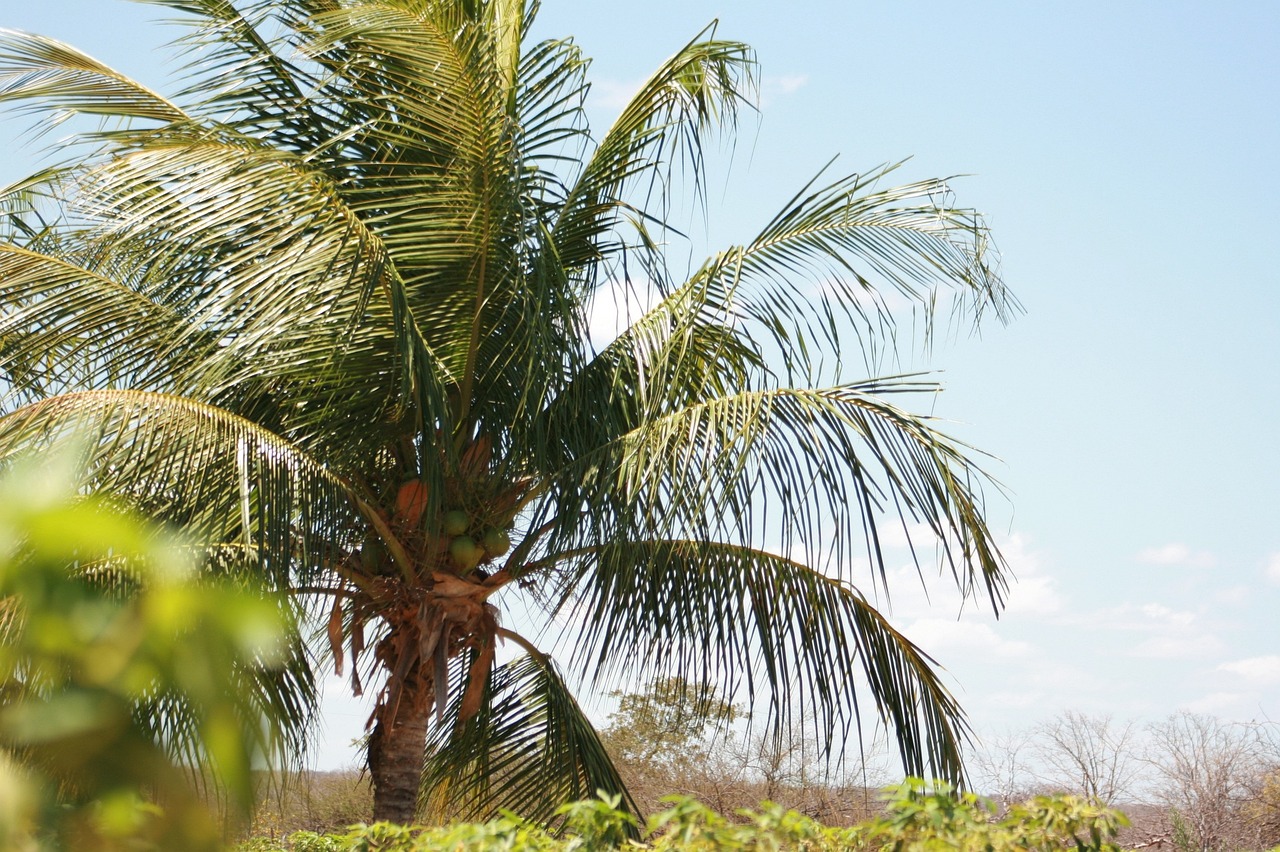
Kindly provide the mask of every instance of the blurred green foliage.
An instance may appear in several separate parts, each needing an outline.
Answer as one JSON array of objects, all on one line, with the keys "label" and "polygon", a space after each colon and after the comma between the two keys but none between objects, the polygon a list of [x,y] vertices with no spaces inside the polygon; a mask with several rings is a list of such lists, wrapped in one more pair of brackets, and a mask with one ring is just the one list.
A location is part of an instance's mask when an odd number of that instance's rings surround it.
[{"label": "blurred green foliage", "polygon": [[207,804],[213,792],[228,815],[246,815],[253,802],[252,768],[261,761],[268,727],[237,685],[249,669],[277,664],[290,629],[282,604],[255,591],[198,577],[191,549],[165,531],[75,491],[75,469],[66,459],[13,465],[0,479],[0,849],[220,849],[226,826]]}]

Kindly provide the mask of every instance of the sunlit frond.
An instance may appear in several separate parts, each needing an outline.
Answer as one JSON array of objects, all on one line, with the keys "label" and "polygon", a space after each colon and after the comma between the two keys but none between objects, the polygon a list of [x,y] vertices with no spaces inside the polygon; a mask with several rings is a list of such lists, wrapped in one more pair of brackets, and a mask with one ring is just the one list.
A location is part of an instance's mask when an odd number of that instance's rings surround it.
[{"label": "sunlit frond", "polygon": [[85,114],[169,122],[183,122],[189,117],[180,107],[153,91],[70,46],[46,37],[0,29],[0,101],[30,101],[24,109],[47,113],[46,122],[56,124],[75,114]]},{"label": "sunlit frond", "polygon": [[679,161],[689,165],[695,179],[701,174],[703,136],[718,126],[731,125],[740,106],[749,99],[753,86],[754,60],[750,47],[738,42],[715,40],[710,27],[665,62],[643,85],[607,131],[573,183],[552,233],[556,254],[568,269],[583,269],[618,251],[622,245],[608,235],[623,214],[629,186],[648,182],[658,208],[650,211],[644,202],[639,202],[645,214],[660,224],[666,220],[661,204],[666,190],[660,187],[663,167]]},{"label": "sunlit frond", "polygon": [[93,391],[52,397],[26,406],[0,419],[0,460],[67,442],[85,451],[85,486],[113,497],[184,529],[198,542],[236,542],[253,554],[264,579],[281,590],[291,589],[309,574],[331,571],[343,561],[355,530],[375,513],[362,496],[299,448],[254,424],[216,408],[180,397],[135,391]]}]

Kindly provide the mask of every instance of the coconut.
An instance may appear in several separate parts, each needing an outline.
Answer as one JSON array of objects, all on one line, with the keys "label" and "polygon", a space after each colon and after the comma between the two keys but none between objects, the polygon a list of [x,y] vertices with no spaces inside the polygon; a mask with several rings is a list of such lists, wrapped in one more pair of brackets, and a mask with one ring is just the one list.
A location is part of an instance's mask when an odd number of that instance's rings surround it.
[{"label": "coconut", "polygon": [[360,548],[360,558],[362,566],[368,574],[377,574],[382,569],[386,555],[386,549],[378,535],[371,531],[365,537]]},{"label": "coconut", "polygon": [[398,490],[396,500],[396,513],[410,526],[416,526],[426,507],[428,496],[426,484],[416,478],[403,483]]},{"label": "coconut", "polygon": [[466,533],[471,525],[471,520],[468,514],[459,510],[453,510],[445,513],[442,519],[442,527],[445,534],[449,536],[460,536]]},{"label": "coconut", "polygon": [[449,551],[451,558],[457,567],[463,571],[469,571],[475,568],[484,557],[484,551],[471,537],[464,535],[459,535],[450,544]]},{"label": "coconut", "polygon": [[492,528],[485,532],[481,542],[487,554],[494,557],[501,556],[508,552],[511,544],[509,535],[505,530],[498,528]]}]

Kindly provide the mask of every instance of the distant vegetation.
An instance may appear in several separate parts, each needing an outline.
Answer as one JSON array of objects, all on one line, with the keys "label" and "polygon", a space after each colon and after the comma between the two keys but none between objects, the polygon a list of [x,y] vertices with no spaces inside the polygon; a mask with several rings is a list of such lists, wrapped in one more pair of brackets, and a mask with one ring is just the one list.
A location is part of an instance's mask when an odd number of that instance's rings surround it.
[{"label": "distant vegetation", "polygon": [[882,814],[850,827],[829,828],[801,814],[772,804],[740,811],[730,820],[688,797],[668,797],[664,807],[648,823],[641,843],[630,839],[636,818],[617,808],[617,799],[578,802],[560,808],[561,830],[554,833],[511,816],[481,824],[461,823],[439,828],[416,828],[387,824],[361,825],[341,833],[296,832],[282,845],[250,840],[237,848],[238,852],[335,852],[375,850],[382,852],[442,852],[456,850],[521,850],[553,852],[628,850],[702,850],[706,852],[770,852],[781,849],[814,852],[869,852],[888,849],[908,852],[1045,852],[1070,849],[1080,852],[1120,852],[1112,840],[1127,820],[1118,812],[1067,796],[1039,797],[998,814],[992,804],[971,794],[959,794],[944,785],[930,786],[911,780],[889,794]]}]

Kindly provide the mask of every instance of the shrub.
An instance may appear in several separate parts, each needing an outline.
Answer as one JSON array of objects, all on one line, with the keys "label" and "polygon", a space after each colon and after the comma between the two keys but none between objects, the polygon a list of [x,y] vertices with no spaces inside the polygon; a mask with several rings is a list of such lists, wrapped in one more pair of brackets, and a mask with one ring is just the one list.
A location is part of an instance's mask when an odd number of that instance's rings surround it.
[{"label": "shrub", "polygon": [[[295,834],[289,839],[291,852],[506,852],[599,852],[634,849],[693,852],[923,852],[1047,852],[1070,849],[1079,852],[1119,852],[1112,840],[1127,820],[1120,812],[1070,796],[1039,797],[1011,808],[1006,816],[997,819],[992,803],[973,794],[956,792],[945,784],[911,780],[886,792],[885,814],[849,828],[828,828],[797,812],[766,801],[758,810],[741,810],[733,822],[689,797],[668,797],[668,808],[651,818],[644,844],[627,838],[634,818],[618,809],[618,800],[602,797],[561,807],[563,833],[558,837],[511,814],[487,823],[462,823],[440,828],[404,827],[382,823],[355,826],[342,835]],[[242,845],[239,852],[261,852],[257,847]]]}]

